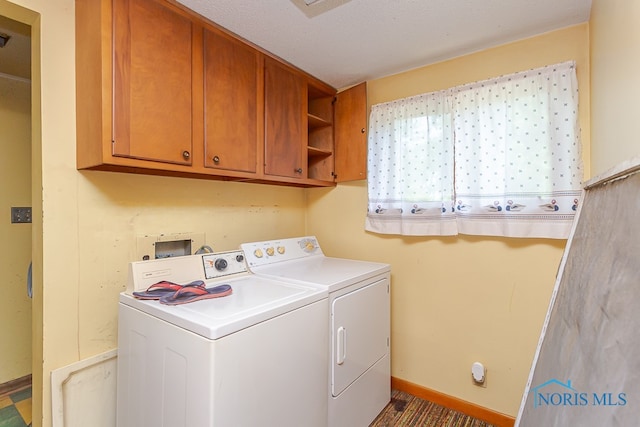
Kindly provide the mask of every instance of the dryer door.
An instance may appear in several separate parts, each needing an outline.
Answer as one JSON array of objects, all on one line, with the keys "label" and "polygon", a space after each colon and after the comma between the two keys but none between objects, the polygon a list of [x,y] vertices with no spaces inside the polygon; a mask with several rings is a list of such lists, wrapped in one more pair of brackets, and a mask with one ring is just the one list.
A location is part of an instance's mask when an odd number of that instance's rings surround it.
[{"label": "dryer door", "polygon": [[389,306],[389,279],[385,278],[338,297],[332,302],[331,309],[332,335],[332,363],[331,372],[332,394],[335,398],[353,382],[389,352],[390,311]]}]

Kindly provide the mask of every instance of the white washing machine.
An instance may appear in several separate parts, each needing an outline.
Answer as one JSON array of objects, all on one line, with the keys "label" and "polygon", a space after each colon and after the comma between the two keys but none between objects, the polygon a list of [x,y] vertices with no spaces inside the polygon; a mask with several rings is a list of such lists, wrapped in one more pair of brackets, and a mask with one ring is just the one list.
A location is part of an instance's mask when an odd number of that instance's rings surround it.
[{"label": "white washing machine", "polygon": [[[117,420],[120,427],[184,427],[327,426],[328,406],[325,390],[329,386],[326,374],[328,337],[326,328],[328,304],[327,291],[321,287],[256,276],[248,272],[242,251],[188,256],[130,263],[128,290],[120,296],[119,311]],[[205,280],[207,288],[228,283],[233,289],[232,295],[174,306],[132,298],[131,292],[143,290],[162,280],[183,284],[196,280]]]},{"label": "white washing machine", "polygon": [[390,400],[390,266],[386,264],[329,257],[325,256],[315,236],[242,244],[249,268],[257,276],[294,283],[321,286],[329,292],[329,329],[330,337],[328,374],[329,378],[328,397],[328,425],[333,427],[340,426],[351,427],[368,426]]}]

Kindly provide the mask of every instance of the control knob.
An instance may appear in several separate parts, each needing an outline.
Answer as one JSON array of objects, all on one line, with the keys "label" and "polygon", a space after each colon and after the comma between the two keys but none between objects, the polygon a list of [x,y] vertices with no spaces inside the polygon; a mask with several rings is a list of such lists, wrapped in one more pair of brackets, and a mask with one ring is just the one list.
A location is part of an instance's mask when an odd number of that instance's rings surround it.
[{"label": "control knob", "polygon": [[221,271],[227,268],[228,264],[226,260],[222,258],[217,258],[214,263],[214,268],[215,266],[216,270]]}]

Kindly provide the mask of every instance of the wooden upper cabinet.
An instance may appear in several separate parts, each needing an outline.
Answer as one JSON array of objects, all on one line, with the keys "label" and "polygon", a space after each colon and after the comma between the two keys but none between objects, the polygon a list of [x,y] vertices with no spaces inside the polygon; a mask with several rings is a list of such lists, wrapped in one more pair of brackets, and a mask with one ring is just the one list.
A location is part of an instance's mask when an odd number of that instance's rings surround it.
[{"label": "wooden upper cabinet", "polygon": [[335,144],[335,162],[336,180],[340,182],[366,179],[367,161],[367,102],[366,83],[362,83],[347,90],[338,93],[334,106],[335,122],[334,126]]},{"label": "wooden upper cabinet", "polygon": [[306,177],[307,169],[306,147],[307,143],[307,125],[306,83],[302,74],[266,56],[265,61],[265,120],[264,173],[268,175],[302,179]]},{"label": "wooden upper cabinet", "polygon": [[179,164],[191,164],[192,160],[192,20],[170,8],[166,3],[154,0],[114,0],[113,6],[114,32],[114,80],[113,155],[117,156]]},{"label": "wooden upper cabinet", "polygon": [[258,145],[262,146],[263,101],[262,70],[262,57],[258,51],[239,41],[212,30],[204,29],[204,121],[205,167],[212,168],[257,173]]},{"label": "wooden upper cabinet", "polygon": [[310,187],[333,186],[336,181],[366,179],[366,99],[365,84],[336,95],[334,88],[233,35],[172,0],[75,0],[76,28],[76,102],[77,168],[88,169],[257,182]]}]

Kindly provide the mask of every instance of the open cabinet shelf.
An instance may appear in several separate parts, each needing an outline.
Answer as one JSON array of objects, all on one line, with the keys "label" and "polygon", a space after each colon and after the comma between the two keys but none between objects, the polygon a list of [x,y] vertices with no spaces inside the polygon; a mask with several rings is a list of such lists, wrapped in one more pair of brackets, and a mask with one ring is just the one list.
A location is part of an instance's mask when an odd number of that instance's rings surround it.
[{"label": "open cabinet shelf", "polygon": [[330,156],[334,153],[332,151],[319,149],[311,146],[308,146],[308,154],[309,158],[316,157],[323,157]]},{"label": "open cabinet shelf", "polygon": [[334,107],[333,105],[335,97],[334,92],[310,83],[308,87],[308,145],[307,149],[308,169],[309,178],[327,181],[334,181],[334,152]]},{"label": "open cabinet shelf", "polygon": [[312,130],[320,127],[331,126],[332,122],[315,115],[311,113],[308,113],[308,126],[309,130]]}]

